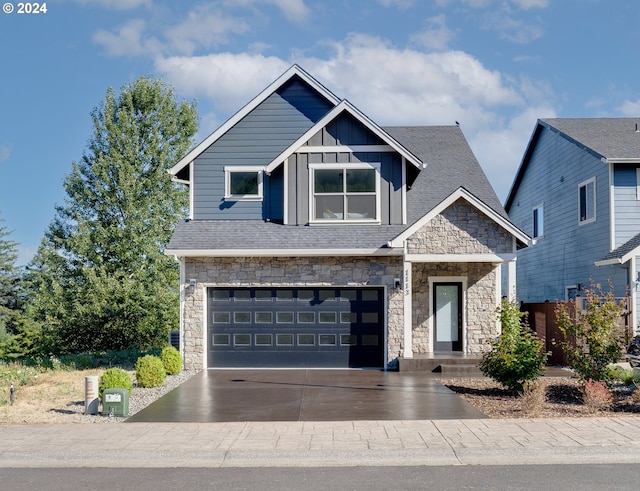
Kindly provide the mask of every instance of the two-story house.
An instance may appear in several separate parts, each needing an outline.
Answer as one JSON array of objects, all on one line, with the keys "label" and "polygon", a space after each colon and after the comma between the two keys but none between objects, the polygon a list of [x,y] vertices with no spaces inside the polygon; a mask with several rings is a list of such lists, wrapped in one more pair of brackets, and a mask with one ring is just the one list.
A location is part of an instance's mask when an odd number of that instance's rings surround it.
[{"label": "two-story house", "polygon": [[510,287],[515,288],[515,248],[530,238],[511,223],[458,127],[381,127],[347,101],[340,99],[298,66],[293,66],[190,152],[170,170],[174,180],[190,187],[190,218],[179,224],[165,252],[179,259],[181,275],[181,347],[187,367],[389,367],[401,360],[428,353],[477,353],[497,331],[496,308],[500,302],[501,266],[507,264]]},{"label": "two-story house", "polygon": [[640,276],[640,118],[614,118],[566,119],[538,119],[504,207],[513,222],[532,237],[536,244],[519,253],[517,263],[517,297],[524,302],[538,302],[572,299],[594,281],[607,290],[610,281],[616,296],[632,295],[632,325],[638,327],[638,288]]}]

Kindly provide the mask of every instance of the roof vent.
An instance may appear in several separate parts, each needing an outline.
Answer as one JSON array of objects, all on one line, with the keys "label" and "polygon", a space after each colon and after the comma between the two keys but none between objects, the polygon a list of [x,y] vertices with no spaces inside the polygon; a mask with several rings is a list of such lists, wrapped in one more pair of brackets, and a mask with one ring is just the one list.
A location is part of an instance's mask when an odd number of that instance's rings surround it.
[{"label": "roof vent", "polygon": [[640,133],[640,131],[638,127],[638,123],[636,123],[635,126],[635,131],[636,133]]}]

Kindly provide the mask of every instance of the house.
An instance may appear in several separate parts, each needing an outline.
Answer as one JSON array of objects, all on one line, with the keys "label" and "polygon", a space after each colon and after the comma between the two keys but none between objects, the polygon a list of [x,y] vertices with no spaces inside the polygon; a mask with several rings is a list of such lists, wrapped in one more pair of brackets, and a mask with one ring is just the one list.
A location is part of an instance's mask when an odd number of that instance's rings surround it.
[{"label": "house", "polygon": [[295,64],[169,170],[175,181],[187,185],[190,191],[190,217],[178,225],[165,253],[176,257],[181,266],[181,347],[187,368],[248,367],[393,367],[401,360],[436,352],[477,353],[497,331],[496,310],[500,300],[501,265],[508,264],[510,286],[515,287],[515,247],[526,244],[530,238],[511,223],[458,127],[381,127],[346,100],[342,100]]},{"label": "house", "polygon": [[535,245],[520,252],[517,260],[518,298],[524,302],[539,302],[572,299],[593,281],[607,290],[610,281],[616,296],[632,296],[631,323],[638,330],[638,300],[637,287],[640,276],[640,143],[639,118],[566,119],[538,119],[504,207],[513,222],[535,240]]}]

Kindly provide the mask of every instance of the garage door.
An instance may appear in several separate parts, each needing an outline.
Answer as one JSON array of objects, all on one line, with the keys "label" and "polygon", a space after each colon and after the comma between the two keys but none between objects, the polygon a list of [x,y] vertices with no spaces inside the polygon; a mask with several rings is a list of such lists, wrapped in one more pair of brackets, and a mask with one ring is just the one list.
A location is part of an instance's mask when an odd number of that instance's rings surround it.
[{"label": "garage door", "polygon": [[208,293],[208,366],[212,368],[236,367],[382,367],[384,362],[384,300],[382,288],[209,288]]}]

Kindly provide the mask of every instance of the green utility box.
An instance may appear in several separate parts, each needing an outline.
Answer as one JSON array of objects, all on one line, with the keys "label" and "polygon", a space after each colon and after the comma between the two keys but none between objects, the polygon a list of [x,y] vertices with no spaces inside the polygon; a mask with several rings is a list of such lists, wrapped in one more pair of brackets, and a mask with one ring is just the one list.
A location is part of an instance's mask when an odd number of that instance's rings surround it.
[{"label": "green utility box", "polygon": [[102,401],[102,413],[103,415],[127,417],[129,414],[129,391],[124,388],[112,388],[103,390]]}]

